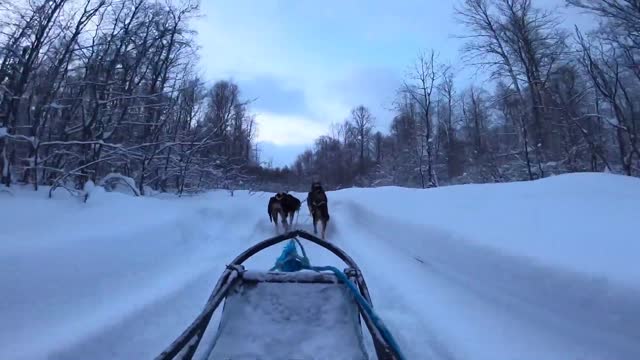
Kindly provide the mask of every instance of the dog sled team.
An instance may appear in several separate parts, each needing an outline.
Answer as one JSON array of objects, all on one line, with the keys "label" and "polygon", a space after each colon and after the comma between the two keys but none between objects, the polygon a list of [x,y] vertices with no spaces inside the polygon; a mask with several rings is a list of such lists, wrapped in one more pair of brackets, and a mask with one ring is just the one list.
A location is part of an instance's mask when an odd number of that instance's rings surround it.
[{"label": "dog sled team", "polygon": [[[280,192],[269,199],[268,208],[268,213],[270,221],[274,223],[277,231],[279,218],[284,229],[288,231],[293,223],[294,215],[299,212],[301,205],[301,201],[294,196],[284,192]],[[325,239],[326,228],[330,217],[328,210],[328,200],[324,189],[319,181],[313,181],[306,200],[308,209],[313,221],[314,234],[317,234],[317,226],[319,221],[321,226],[321,238]]]}]

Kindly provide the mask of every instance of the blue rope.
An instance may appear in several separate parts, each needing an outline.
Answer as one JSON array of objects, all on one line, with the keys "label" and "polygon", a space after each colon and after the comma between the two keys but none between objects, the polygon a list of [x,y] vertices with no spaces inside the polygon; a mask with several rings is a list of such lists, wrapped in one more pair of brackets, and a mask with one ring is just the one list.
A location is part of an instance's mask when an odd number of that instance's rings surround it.
[{"label": "blue rope", "polygon": [[[276,264],[269,270],[272,271],[276,270],[284,272],[294,272],[310,268],[310,263],[303,246],[297,239],[291,239],[285,246],[281,254],[276,261]],[[296,247],[296,240],[300,246],[302,250],[303,256],[298,255]]]},{"label": "blue rope", "polygon": [[[401,360],[405,359],[401,352],[399,347],[395,340],[381,319],[374,311],[368,301],[364,298],[350,279],[343,272],[332,266],[311,266],[304,248],[297,238],[289,241],[278,258],[274,266],[271,271],[277,270],[284,272],[294,272],[307,269],[318,272],[327,271],[331,271],[341,280],[345,283],[352,293],[356,300],[372,320],[374,324],[386,341],[395,351]],[[300,247],[302,252],[302,256],[298,255],[296,247],[296,241]]]}]

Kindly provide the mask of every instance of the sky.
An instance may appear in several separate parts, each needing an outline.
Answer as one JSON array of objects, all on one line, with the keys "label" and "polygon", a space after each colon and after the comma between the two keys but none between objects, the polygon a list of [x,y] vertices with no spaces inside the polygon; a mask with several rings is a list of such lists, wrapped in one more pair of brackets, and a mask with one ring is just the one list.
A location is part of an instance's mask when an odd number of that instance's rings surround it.
[{"label": "sky", "polygon": [[[454,5],[460,0],[322,0],[202,0],[201,7],[203,15],[196,23],[201,60],[200,70],[208,81],[230,79],[239,83],[243,98],[254,100],[250,107],[256,115],[261,160],[274,166],[291,165],[298,154],[311,147],[316,138],[329,132],[331,124],[342,122],[349,117],[351,108],[362,104],[368,107],[375,117],[376,129],[386,133],[393,115],[390,110],[403,78],[421,51],[435,50],[441,62],[454,66],[459,83],[482,85],[482,76],[459,62],[462,40],[455,37],[466,32],[454,17]],[[564,0],[534,0],[535,5],[564,11]]]}]

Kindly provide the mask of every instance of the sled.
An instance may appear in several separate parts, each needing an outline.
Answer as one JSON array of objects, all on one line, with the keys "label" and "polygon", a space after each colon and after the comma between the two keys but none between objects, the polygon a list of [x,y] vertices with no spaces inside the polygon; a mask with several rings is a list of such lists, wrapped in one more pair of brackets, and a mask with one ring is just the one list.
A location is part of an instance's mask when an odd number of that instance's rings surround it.
[{"label": "sled", "polygon": [[[278,360],[292,359],[301,360],[339,359],[360,360],[370,359],[387,360],[400,360],[404,359],[391,335],[373,310],[367,285],[357,264],[342,250],[336,246],[302,230],[296,230],[263,241],[247,249],[229,264],[222,274],[201,313],[168,348],[166,348],[155,360],[190,360],[196,358],[205,360],[243,360],[247,359]],[[330,267],[311,267],[299,237],[327,249],[347,264],[347,268],[343,271]],[[243,263],[259,251],[289,240],[273,269],[266,271],[246,270]],[[375,354],[368,355],[364,344],[363,322],[371,337]],[[213,315],[222,303],[222,311],[217,327],[210,325]],[[296,243],[301,248],[303,256],[297,254]]]}]

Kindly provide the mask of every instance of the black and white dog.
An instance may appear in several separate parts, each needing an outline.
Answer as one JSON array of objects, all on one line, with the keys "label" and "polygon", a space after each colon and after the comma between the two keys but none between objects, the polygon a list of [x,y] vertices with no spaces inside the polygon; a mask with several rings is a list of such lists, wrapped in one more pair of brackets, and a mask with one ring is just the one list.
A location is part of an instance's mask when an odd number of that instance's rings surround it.
[{"label": "black and white dog", "polygon": [[285,193],[284,196],[283,203],[284,207],[285,215],[289,217],[289,224],[292,225],[293,223],[294,215],[300,210],[301,206],[301,201],[297,198],[289,193]]},{"label": "black and white dog", "polygon": [[[274,223],[277,231],[278,227],[278,216],[280,216],[284,230],[289,230],[289,226],[293,223],[294,214],[299,211],[302,202],[294,196],[284,192],[280,192],[269,199],[268,208],[269,221]],[[289,222],[286,221],[288,217]]]}]

